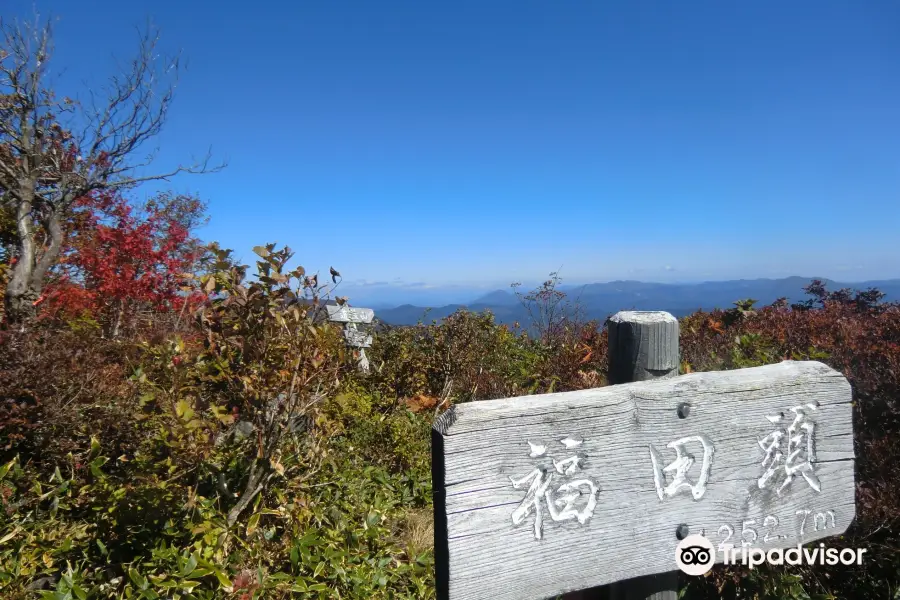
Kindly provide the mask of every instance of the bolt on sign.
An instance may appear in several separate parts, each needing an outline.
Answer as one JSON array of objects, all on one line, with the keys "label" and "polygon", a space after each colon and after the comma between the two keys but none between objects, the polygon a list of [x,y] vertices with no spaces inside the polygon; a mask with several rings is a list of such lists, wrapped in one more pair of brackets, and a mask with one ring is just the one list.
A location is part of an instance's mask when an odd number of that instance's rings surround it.
[{"label": "bolt on sign", "polygon": [[695,373],[671,378],[571,392],[474,402],[455,406],[435,422],[432,439],[438,597],[447,600],[530,600],[674,570],[676,544],[688,534],[702,534],[719,550],[747,545],[764,549],[784,548],[843,533],[855,517],[854,456],[850,384],[840,373],[817,361],[786,361],[775,365],[720,372]]}]

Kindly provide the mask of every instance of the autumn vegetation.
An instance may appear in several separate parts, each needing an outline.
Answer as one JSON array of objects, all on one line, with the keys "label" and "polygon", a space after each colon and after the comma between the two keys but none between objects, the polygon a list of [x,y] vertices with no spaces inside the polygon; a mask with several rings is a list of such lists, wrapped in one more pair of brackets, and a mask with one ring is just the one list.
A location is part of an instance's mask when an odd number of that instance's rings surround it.
[{"label": "autumn vegetation", "polygon": [[[0,288],[5,297],[0,356],[0,598],[76,599],[426,598],[434,596],[429,430],[434,417],[455,403],[605,386],[607,337],[603,322],[585,322],[558,287],[558,275],[520,297],[534,319],[518,328],[497,324],[489,313],[458,312],[440,323],[376,328],[369,375],[360,373],[336,326],[321,317],[324,302],[335,301],[341,275],[306,273],[288,249],[270,244],[256,247],[255,265],[238,264],[227,250],[196,237],[207,216],[205,201],[161,190],[139,202],[134,185],[163,184],[171,173],[206,171],[205,161],[137,178],[134,150],[160,130],[171,95],[144,92],[159,83],[146,59],[155,37],[142,38],[138,57],[108,91],[108,107],[82,112],[80,134],[66,128],[67,116],[82,109],[75,99],[56,100],[41,76],[52,46],[49,28],[4,24],[5,40],[0,58]],[[878,290],[829,290],[815,280],[805,290],[808,301],[761,306],[739,298],[732,309],[696,313],[681,320],[682,372],[733,369],[794,359],[822,361],[845,374],[853,386],[857,463],[857,517],[849,532],[830,544],[870,549],[862,567],[715,568],[708,577],[684,581],[691,598],[897,598],[900,578],[900,306],[884,302]]]}]

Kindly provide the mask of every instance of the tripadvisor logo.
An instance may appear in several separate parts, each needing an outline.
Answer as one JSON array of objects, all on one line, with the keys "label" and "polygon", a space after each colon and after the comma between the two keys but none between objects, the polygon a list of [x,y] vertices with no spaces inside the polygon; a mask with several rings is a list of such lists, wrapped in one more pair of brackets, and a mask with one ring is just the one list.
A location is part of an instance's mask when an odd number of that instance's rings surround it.
[{"label": "tripadvisor logo", "polygon": [[686,537],[678,543],[676,547],[675,556],[676,562],[680,570],[689,575],[703,575],[711,569],[715,561],[715,550],[711,542],[704,536],[698,534],[694,534]]},{"label": "tripadvisor logo", "polygon": [[[824,543],[820,543],[818,547],[803,547],[801,543],[794,547],[765,550],[745,545],[739,549],[731,545],[720,546],[724,564],[728,565],[741,564],[752,569],[765,563],[772,565],[852,565],[861,565],[863,555],[868,549],[838,548],[826,548]],[[712,543],[704,536],[695,534],[686,537],[676,546],[675,557],[678,568],[686,574],[698,576],[707,573],[715,563],[716,553]]]}]

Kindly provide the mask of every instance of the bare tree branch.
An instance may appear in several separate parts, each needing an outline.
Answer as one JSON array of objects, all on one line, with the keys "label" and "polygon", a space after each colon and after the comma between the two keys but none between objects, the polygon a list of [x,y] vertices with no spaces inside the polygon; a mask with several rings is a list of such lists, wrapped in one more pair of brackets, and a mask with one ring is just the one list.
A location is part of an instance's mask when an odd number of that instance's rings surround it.
[{"label": "bare tree branch", "polygon": [[160,134],[168,116],[180,72],[180,58],[165,59],[158,53],[159,33],[151,26],[139,34],[137,54],[124,65],[122,72],[112,76],[100,94],[90,91],[88,104],[65,97],[58,100],[47,74],[53,51],[51,22],[36,17],[34,23],[0,22],[0,186],[18,218],[17,262],[5,298],[7,319],[17,320],[30,310],[28,305],[39,297],[49,270],[54,266],[65,243],[65,222],[72,214],[74,202],[98,190],[124,190],[148,181],[168,181],[179,174],[199,174],[220,171],[226,164],[210,166],[211,152],[190,164],[144,173],[157,156],[154,150],[143,161],[136,156],[142,147]]}]

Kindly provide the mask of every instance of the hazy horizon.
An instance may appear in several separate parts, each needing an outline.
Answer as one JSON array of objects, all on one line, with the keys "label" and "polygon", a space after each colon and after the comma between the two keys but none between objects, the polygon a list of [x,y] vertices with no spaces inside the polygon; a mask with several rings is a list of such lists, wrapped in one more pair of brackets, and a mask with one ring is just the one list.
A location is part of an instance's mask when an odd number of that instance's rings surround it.
[{"label": "hazy horizon", "polygon": [[[486,295],[496,291],[513,292],[510,284],[488,283],[477,285],[426,285],[418,283],[407,284],[401,283],[377,282],[361,285],[345,281],[336,288],[335,295],[348,296],[350,303],[357,306],[367,306],[373,308],[392,308],[403,305],[424,306],[443,306],[453,304],[469,304]],[[712,279],[657,281],[633,277],[604,280],[570,282],[563,278],[561,289],[566,290],[577,289],[584,285],[613,283],[617,281],[633,281],[650,284],[687,285],[733,281],[776,280],[791,277],[799,277],[804,280],[825,279],[847,285],[864,284],[880,281],[899,281],[900,277],[880,277],[860,279],[851,279],[840,277],[831,277],[819,274],[807,276],[794,274],[786,277],[741,277]],[[519,292],[526,292],[540,284],[542,280],[523,281]],[[801,296],[802,290],[798,287],[797,294]]]}]

